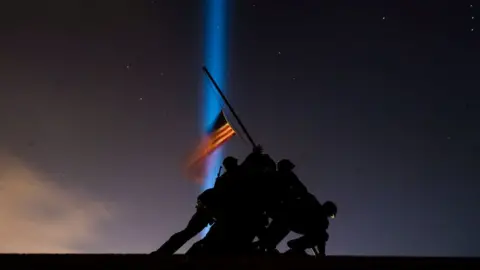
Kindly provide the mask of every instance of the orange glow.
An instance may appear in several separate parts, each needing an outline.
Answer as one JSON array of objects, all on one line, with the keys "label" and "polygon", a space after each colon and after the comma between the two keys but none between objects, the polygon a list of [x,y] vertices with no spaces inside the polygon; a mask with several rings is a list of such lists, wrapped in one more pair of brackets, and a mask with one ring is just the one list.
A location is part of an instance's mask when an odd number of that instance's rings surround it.
[{"label": "orange glow", "polygon": [[235,130],[231,127],[229,123],[226,123],[207,137],[203,139],[203,141],[192,156],[188,159],[187,166],[187,177],[194,180],[198,183],[202,182],[205,175],[205,160],[208,156],[225,143],[236,134]]}]

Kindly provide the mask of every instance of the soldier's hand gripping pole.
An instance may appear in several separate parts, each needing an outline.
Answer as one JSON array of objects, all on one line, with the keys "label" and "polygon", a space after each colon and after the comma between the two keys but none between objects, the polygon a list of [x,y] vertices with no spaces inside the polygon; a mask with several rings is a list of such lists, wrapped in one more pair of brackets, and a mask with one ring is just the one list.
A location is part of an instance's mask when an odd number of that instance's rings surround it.
[{"label": "soldier's hand gripping pole", "polygon": [[238,116],[235,111],[218,85],[208,70],[204,65],[202,68],[205,73],[214,86],[217,91],[220,95],[236,120],[252,145],[252,147],[256,147],[256,145],[252,138]]}]

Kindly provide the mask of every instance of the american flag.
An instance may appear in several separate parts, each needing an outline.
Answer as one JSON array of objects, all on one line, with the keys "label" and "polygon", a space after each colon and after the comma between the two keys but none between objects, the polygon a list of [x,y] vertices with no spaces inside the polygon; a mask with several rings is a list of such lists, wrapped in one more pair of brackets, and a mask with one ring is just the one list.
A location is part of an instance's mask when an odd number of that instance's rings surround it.
[{"label": "american flag", "polygon": [[206,174],[206,162],[210,154],[211,154],[235,135],[236,133],[226,118],[224,113],[222,110],[217,117],[212,127],[207,132],[206,136],[202,140],[199,145],[194,152],[189,158],[187,164],[187,176],[192,179],[200,183],[204,178]]}]

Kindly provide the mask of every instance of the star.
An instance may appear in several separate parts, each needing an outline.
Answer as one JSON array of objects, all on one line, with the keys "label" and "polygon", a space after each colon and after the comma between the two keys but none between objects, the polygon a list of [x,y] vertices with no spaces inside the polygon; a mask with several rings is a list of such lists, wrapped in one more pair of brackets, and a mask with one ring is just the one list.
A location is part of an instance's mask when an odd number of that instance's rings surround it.
[{"label": "star", "polygon": [[277,55],[281,55],[281,52],[279,51],[278,50]]},{"label": "star", "polygon": [[129,65],[128,63],[126,66],[126,69],[130,69],[131,67],[130,63]]},{"label": "star", "polygon": [[449,136],[448,135],[447,140],[450,140],[452,138]]},{"label": "star", "polygon": [[140,96],[139,101],[143,101],[143,97],[141,97]]},{"label": "star", "polygon": [[386,17],[384,16],[383,15],[382,20],[386,20]]},{"label": "star", "polygon": [[475,31],[474,30],[474,28],[471,28],[471,32]]}]

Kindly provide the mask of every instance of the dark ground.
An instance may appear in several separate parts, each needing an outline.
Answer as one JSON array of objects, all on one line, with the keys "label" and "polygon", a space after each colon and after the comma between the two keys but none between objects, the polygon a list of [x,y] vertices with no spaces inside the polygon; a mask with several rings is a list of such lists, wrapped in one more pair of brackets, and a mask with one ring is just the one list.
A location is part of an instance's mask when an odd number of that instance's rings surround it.
[{"label": "dark ground", "polygon": [[362,257],[332,256],[324,259],[302,258],[294,258],[282,256],[273,258],[226,258],[191,260],[181,255],[163,259],[141,254],[97,254],[61,255],[5,254],[0,256],[0,263],[9,267],[4,269],[32,269],[42,267],[42,269],[85,269],[89,268],[96,269],[206,269],[214,270],[219,269],[250,269],[277,269],[324,269],[328,270],[332,269],[379,270],[406,269],[410,270],[415,269],[480,269],[480,258],[438,258],[416,257]]}]

